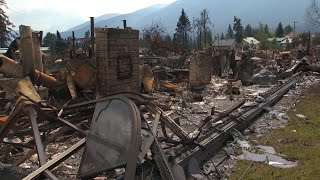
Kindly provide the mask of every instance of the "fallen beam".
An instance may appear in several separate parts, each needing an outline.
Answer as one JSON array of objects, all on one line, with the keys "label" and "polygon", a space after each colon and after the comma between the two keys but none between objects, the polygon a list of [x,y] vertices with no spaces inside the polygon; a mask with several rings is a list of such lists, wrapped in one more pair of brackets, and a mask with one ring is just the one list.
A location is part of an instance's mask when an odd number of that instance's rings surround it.
[{"label": "fallen beam", "polygon": [[[244,99],[226,111],[221,114],[216,118],[212,121],[214,122],[218,122],[217,121],[221,120],[226,117],[234,111],[239,108],[244,104],[246,100]],[[204,121],[203,120],[199,126],[199,129],[201,129],[206,125],[212,120],[212,116],[207,117]]]},{"label": "fallen beam", "polygon": [[[0,72],[12,77],[17,78],[22,78],[24,77],[23,73],[23,69],[22,65],[7,57],[2,55],[0,55]],[[36,78],[37,78],[39,83],[46,87],[54,87],[60,84],[56,79],[48,75],[37,70],[35,70]]]},{"label": "fallen beam", "polygon": [[83,147],[84,147],[86,140],[84,137],[83,139],[82,139],[71,147],[62,153],[54,159],[53,159],[49,161],[39,168],[24,178],[23,179],[23,180],[27,180],[34,179],[35,178],[46,170],[49,169],[49,170],[55,167],[70,156],[76,152]]}]

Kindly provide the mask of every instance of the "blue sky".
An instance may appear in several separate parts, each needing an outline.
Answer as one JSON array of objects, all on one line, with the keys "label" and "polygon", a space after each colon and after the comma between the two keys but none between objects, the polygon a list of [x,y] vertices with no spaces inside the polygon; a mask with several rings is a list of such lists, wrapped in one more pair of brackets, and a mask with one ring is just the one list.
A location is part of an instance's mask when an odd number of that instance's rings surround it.
[{"label": "blue sky", "polygon": [[176,0],[88,0],[25,0],[6,0],[8,8],[6,11],[11,21],[16,25],[15,29],[17,29],[20,24],[31,26],[33,30],[53,31],[53,32],[57,30],[62,31],[88,20],[90,16],[99,16],[104,14],[115,13],[128,13],[146,7],[156,4],[165,3],[170,3]]}]

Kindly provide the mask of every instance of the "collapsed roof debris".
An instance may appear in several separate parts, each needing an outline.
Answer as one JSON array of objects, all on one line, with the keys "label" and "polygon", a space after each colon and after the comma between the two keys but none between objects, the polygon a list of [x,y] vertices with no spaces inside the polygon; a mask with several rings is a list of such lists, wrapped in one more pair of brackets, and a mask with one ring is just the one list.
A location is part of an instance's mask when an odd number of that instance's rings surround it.
[{"label": "collapsed roof debris", "polygon": [[[0,172],[17,172],[14,178],[23,179],[93,178],[99,176],[129,180],[134,178],[139,179],[155,178],[162,179],[185,179],[189,177],[215,179],[222,178],[223,172],[218,167],[221,163],[236,153],[224,146],[228,141],[240,137],[243,130],[258,131],[249,127],[254,121],[299,82],[305,76],[302,72],[310,71],[319,72],[319,68],[313,60],[318,58],[306,56],[300,60],[290,52],[282,52],[274,59],[267,55],[267,59],[257,58],[263,53],[256,50],[249,50],[245,52],[237,52],[233,50],[215,49],[212,45],[189,56],[167,57],[140,56],[138,47],[139,31],[127,27],[123,29],[103,28],[96,28],[92,55],[96,55],[87,59],[70,59],[60,68],[55,64],[52,69],[47,69],[51,74],[46,74],[39,56],[41,36],[38,32],[32,32],[31,27],[21,25],[20,30],[21,37],[18,43],[20,62],[15,59],[0,55],[1,82],[0,87],[0,162]],[[216,162],[213,158],[223,146],[225,150],[222,161]],[[247,152],[238,158],[246,159],[257,159],[258,155]],[[260,155],[263,162],[271,155]],[[286,160],[273,156],[274,162]],[[238,139],[239,144],[244,143]],[[8,89],[13,89],[14,93]]]}]

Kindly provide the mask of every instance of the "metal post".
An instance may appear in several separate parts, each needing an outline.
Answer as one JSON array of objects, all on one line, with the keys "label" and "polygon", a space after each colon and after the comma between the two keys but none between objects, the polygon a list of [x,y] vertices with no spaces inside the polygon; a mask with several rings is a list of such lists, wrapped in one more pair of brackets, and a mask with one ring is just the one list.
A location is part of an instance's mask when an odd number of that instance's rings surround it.
[{"label": "metal post", "polygon": [[73,55],[74,59],[76,59],[76,55],[75,44],[75,35],[73,30],[72,32],[72,36],[73,50]]},{"label": "metal post", "polygon": [[294,22],[294,27],[293,34],[294,32],[293,38],[294,40],[295,36],[295,32],[296,26],[296,22],[294,20],[293,24]]},{"label": "metal post", "polygon": [[95,44],[94,29],[94,17],[90,17],[91,27],[91,57],[94,57],[95,56],[95,52],[94,54],[95,50]]},{"label": "metal post", "polygon": [[121,20],[123,21],[123,26],[125,30],[127,26],[126,21],[127,20]]}]

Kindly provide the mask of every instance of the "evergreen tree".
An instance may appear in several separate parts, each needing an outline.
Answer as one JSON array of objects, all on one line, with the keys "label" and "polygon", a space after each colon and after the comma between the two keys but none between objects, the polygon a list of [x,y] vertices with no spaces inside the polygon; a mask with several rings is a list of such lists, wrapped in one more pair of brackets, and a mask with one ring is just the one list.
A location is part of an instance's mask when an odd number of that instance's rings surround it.
[{"label": "evergreen tree", "polygon": [[176,34],[175,32],[176,36],[176,45],[177,49],[184,50],[186,50],[188,47],[189,42],[188,41],[188,37],[191,30],[191,24],[188,17],[185,12],[184,9],[182,9],[181,14],[177,23]]},{"label": "evergreen tree", "polygon": [[[82,43],[82,47],[84,51],[89,51],[90,42],[92,41],[88,40],[84,40]],[[89,38],[90,36],[90,31],[89,30],[85,32],[84,36],[85,38]]]},{"label": "evergreen tree", "polygon": [[57,31],[56,36],[56,42],[55,40],[56,45],[55,46],[56,50],[56,54],[58,55],[62,55],[64,51],[65,53],[67,49],[67,48],[65,40],[61,37],[61,35],[59,31]]},{"label": "evergreen tree", "polygon": [[252,27],[248,24],[245,29],[244,32],[244,37],[253,37],[253,31]]},{"label": "evergreen tree", "polygon": [[220,39],[223,40],[225,39],[225,37],[223,33],[221,33]]},{"label": "evergreen tree", "polygon": [[168,34],[167,34],[164,39],[165,45],[167,48],[172,49],[173,49],[173,42],[171,36]]},{"label": "evergreen tree", "polygon": [[279,38],[284,37],[284,32],[281,22],[280,22],[277,28],[275,33],[276,37],[277,37]]},{"label": "evergreen tree", "polygon": [[243,27],[241,23],[241,19],[236,17],[237,16],[234,16],[234,20],[233,29],[235,32],[234,36],[237,43],[241,44],[243,39]]},{"label": "evergreen tree", "polygon": [[55,56],[57,51],[56,50],[56,42],[57,38],[55,34],[48,32],[45,37],[44,36],[42,43],[43,41],[43,46],[49,47],[49,51],[52,58],[54,59],[54,55]]},{"label": "evergreen tree", "polygon": [[233,39],[234,37],[234,33],[230,24],[229,25],[226,35],[226,39]]},{"label": "evergreen tree", "polygon": [[211,44],[213,43],[212,32],[210,29],[208,29],[204,32],[204,36],[203,39],[204,37],[203,41],[204,43]]},{"label": "evergreen tree", "polygon": [[268,35],[265,31],[265,27],[267,26],[263,25],[265,24],[259,23],[259,27],[257,29],[258,33],[256,34],[255,38],[260,41],[260,49],[264,49],[262,50],[268,49],[269,45],[268,44],[267,38],[268,40]]},{"label": "evergreen tree", "polygon": [[16,33],[11,29],[15,27],[14,26],[12,22],[10,21],[8,16],[6,15],[5,8],[7,8],[5,0],[0,0],[0,47],[7,47],[8,43],[10,43],[11,38],[14,38],[16,34]]},{"label": "evergreen tree", "polygon": [[264,28],[264,32],[267,34],[269,34],[269,28],[267,24],[265,24]]},{"label": "evergreen tree", "polygon": [[287,25],[284,29],[284,33],[286,34],[290,34],[288,33],[293,32],[293,28],[289,25]]},{"label": "evergreen tree", "polygon": [[253,36],[254,37],[256,37],[259,32],[259,28],[252,28]]}]

